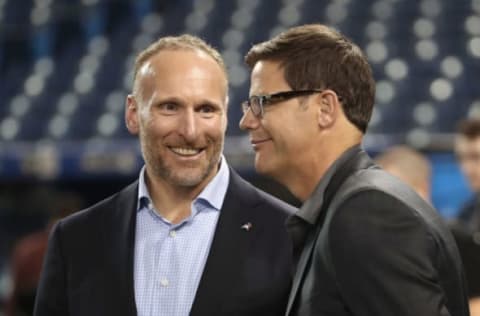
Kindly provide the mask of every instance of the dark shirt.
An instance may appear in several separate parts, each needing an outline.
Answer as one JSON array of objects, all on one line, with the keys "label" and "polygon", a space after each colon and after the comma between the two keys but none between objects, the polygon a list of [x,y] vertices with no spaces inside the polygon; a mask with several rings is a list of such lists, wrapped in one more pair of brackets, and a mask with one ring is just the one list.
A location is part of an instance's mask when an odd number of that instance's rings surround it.
[{"label": "dark shirt", "polygon": [[480,232],[480,194],[477,193],[476,195],[463,206],[459,214],[458,219],[460,225],[467,231],[471,233]]},{"label": "dark shirt", "polygon": [[341,165],[351,158],[356,155],[362,150],[360,145],[355,145],[344,152],[327,170],[318,183],[311,196],[307,199],[299,210],[287,220],[287,230],[292,240],[293,246],[294,265],[296,266],[306,240],[306,238],[310,230],[314,228],[321,212],[321,207],[324,202],[326,190],[333,176],[337,171]]},{"label": "dark shirt", "polygon": [[469,297],[480,297],[480,210],[480,194],[476,194],[473,198],[466,203],[461,210],[457,219],[450,223],[450,228],[457,244],[462,260],[467,280]]}]

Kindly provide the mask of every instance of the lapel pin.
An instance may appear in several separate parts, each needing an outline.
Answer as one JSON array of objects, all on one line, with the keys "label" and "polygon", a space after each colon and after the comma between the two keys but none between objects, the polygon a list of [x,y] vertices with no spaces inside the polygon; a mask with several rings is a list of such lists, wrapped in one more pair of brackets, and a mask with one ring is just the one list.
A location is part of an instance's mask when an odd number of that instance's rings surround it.
[{"label": "lapel pin", "polygon": [[241,226],[241,230],[242,229],[248,232],[252,227],[253,225],[249,222],[246,223]]}]

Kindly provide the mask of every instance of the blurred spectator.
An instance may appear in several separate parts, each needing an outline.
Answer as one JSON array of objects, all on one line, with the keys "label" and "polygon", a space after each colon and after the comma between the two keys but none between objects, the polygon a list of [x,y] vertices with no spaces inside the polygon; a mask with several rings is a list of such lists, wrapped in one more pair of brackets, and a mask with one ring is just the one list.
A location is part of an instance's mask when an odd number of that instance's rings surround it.
[{"label": "blurred spectator", "polygon": [[480,231],[480,157],[480,119],[471,119],[460,122],[458,130],[458,133],[455,139],[455,151],[460,167],[468,182],[471,189],[474,193],[474,195],[471,200],[467,202],[461,210],[458,217],[459,224],[465,229],[472,233]]},{"label": "blurred spectator", "polygon": [[457,219],[451,224],[451,228],[458,245],[464,266],[469,289],[471,316],[480,316],[480,203],[480,119],[469,119],[464,121],[460,122],[455,140],[454,150],[461,169],[466,178],[471,189],[474,193],[473,197],[464,205],[460,211]]},{"label": "blurred spectator", "polygon": [[[469,120],[460,124],[459,133],[455,143],[455,151],[461,166],[462,170],[468,179],[472,190],[476,193],[474,197],[461,211],[459,220],[451,225],[452,231],[457,243],[463,262],[469,291],[471,316],[480,316],[480,223],[479,219],[480,165],[480,120],[476,121]],[[428,159],[419,152],[406,146],[400,145],[388,149],[376,157],[376,162],[384,169],[408,184],[428,202],[431,198],[431,165]]]},{"label": "blurred spectator", "polygon": [[84,207],[83,202],[79,196],[73,193],[60,193],[56,198],[53,205],[50,206],[57,211],[52,215],[46,229],[29,234],[20,239],[15,245],[12,252],[10,263],[13,287],[11,294],[6,303],[6,316],[23,316],[32,315],[35,299],[36,291],[41,271],[42,264],[48,241],[48,238],[50,229],[56,221]]},{"label": "blurred spectator", "polygon": [[39,279],[44,253],[45,253],[48,239],[48,231],[44,230],[30,234],[19,240],[15,245],[11,259],[13,286],[12,294],[7,302],[7,316],[15,316],[32,315],[36,289]]},{"label": "blurred spectator", "polygon": [[390,148],[377,156],[376,157],[376,163],[382,167],[382,168],[412,187],[424,200],[431,202],[431,165],[428,159],[421,153],[409,147],[403,145],[399,145]]}]

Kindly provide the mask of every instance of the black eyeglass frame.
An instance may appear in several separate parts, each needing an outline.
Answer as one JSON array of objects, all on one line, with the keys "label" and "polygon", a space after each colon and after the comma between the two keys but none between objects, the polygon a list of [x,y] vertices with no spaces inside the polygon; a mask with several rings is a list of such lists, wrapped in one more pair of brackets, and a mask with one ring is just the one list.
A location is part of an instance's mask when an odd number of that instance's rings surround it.
[{"label": "black eyeglass frame", "polygon": [[297,97],[310,95],[316,93],[320,93],[326,90],[323,89],[312,89],[308,90],[298,90],[284,91],[273,94],[267,95],[254,95],[250,97],[247,101],[242,102],[242,109],[244,114],[250,109],[252,113],[255,117],[259,118],[263,117],[264,113],[264,107],[267,105],[271,105],[275,103],[288,100]]}]

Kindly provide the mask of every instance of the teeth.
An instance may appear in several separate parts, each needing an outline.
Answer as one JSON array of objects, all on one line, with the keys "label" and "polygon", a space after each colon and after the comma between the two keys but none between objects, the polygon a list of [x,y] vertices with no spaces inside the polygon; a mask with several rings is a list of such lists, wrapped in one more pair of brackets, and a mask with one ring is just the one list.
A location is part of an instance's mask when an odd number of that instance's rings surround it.
[{"label": "teeth", "polygon": [[185,148],[177,147],[172,147],[171,150],[176,153],[180,155],[188,156],[192,156],[198,154],[200,151],[200,149]]}]

